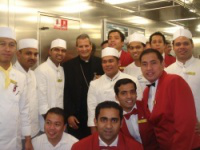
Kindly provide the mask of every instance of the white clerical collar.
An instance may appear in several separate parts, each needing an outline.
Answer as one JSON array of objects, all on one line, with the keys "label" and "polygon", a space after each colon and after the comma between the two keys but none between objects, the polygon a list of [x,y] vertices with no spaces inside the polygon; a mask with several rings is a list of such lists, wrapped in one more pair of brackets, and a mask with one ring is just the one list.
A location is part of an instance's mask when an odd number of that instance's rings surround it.
[{"label": "white clerical collar", "polygon": [[194,61],[196,59],[192,56],[190,59],[185,62],[185,64],[181,63],[183,62],[178,61],[178,59],[176,59],[176,62],[178,66],[183,67],[185,66],[186,67],[190,66]]},{"label": "white clerical collar", "polygon": [[116,138],[110,145],[107,145],[100,137],[99,135],[99,146],[117,146],[118,140],[118,135]]},{"label": "white clerical collar", "polygon": [[119,70],[118,72],[112,79],[105,74],[106,78],[111,81],[114,81],[117,77],[118,79],[118,75],[119,76],[121,72]]}]

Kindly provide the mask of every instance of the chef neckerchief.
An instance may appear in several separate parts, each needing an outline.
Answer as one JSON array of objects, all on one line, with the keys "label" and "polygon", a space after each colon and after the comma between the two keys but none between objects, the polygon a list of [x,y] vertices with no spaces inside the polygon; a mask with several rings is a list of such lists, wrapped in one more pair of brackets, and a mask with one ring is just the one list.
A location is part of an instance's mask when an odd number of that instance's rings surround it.
[{"label": "chef neckerchief", "polygon": [[10,67],[6,70],[2,67],[0,65],[0,71],[2,71],[4,73],[5,77],[5,89],[7,89],[11,82],[11,79],[9,77],[10,70],[12,69],[12,64],[10,64]]}]

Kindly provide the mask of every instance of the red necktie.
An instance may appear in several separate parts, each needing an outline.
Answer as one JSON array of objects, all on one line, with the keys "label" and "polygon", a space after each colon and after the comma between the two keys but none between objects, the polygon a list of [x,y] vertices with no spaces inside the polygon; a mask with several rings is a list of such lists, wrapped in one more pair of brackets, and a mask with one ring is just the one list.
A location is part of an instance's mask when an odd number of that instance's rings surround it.
[{"label": "red necktie", "polygon": [[100,146],[100,150],[113,150],[118,147],[114,146]]},{"label": "red necktie", "polygon": [[128,120],[129,120],[130,116],[134,114],[134,115],[138,113],[137,109],[135,107],[131,112],[124,115],[124,117]]}]

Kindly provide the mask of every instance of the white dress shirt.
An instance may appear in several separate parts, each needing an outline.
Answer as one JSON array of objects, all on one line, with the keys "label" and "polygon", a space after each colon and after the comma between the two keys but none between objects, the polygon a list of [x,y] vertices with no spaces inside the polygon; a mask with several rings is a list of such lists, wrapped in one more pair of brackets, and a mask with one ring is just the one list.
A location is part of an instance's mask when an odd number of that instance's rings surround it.
[{"label": "white dress shirt", "polygon": [[33,137],[37,135],[40,129],[39,124],[39,118],[38,105],[38,101],[36,91],[36,79],[35,75],[33,71],[29,69],[27,73],[23,68],[17,60],[13,67],[19,71],[26,75],[27,89],[27,98],[29,102],[30,110],[31,127],[31,137]]},{"label": "white dress shirt", "polygon": [[[142,143],[142,141],[140,135],[138,123],[138,115],[136,114],[132,114],[129,119],[127,119],[124,117],[126,124],[130,134],[131,134],[132,137],[140,143]],[[133,109],[137,109],[137,107],[135,104],[134,106],[130,112],[127,112],[123,111],[123,115],[124,115],[131,112]]]},{"label": "white dress shirt", "polygon": [[154,86],[150,86],[149,94],[148,99],[148,106],[151,113],[156,102],[155,99],[156,89],[157,91],[158,80],[156,80],[155,83],[155,88]]},{"label": "white dress shirt", "polygon": [[135,62],[133,62],[126,67],[125,68],[123,72],[132,76],[138,79],[139,82],[142,89],[143,92],[144,90],[145,89],[147,84],[149,84],[149,82],[143,75],[141,69],[142,68],[137,66],[136,67]]},{"label": "white dress shirt", "polygon": [[117,146],[118,142],[118,135],[116,138],[110,145],[107,145],[100,137],[99,135],[99,146],[106,146],[104,147],[111,146],[109,147],[114,146],[118,147]]},{"label": "white dress shirt", "polygon": [[57,67],[51,60],[49,57],[46,62],[43,63],[35,69],[35,73],[37,82],[37,93],[39,104],[40,122],[41,130],[43,131],[44,124],[44,120],[42,116],[41,115],[46,113],[50,108],[55,107],[63,108],[64,82],[64,72],[62,67],[60,66]]},{"label": "white dress shirt", "polygon": [[33,146],[34,150],[71,150],[72,145],[77,142],[79,141],[76,138],[69,134],[65,133],[63,133],[62,137],[59,143],[55,146],[54,146],[49,142],[47,137],[46,134],[43,134],[39,136],[34,138],[32,141]]},{"label": "white dress shirt", "polygon": [[189,85],[192,91],[194,97],[196,110],[197,114],[197,117],[200,122],[200,119],[200,85],[200,60],[196,58],[192,57],[184,64],[177,60],[175,60],[177,61],[165,69],[168,73],[180,75]]},{"label": "white dress shirt", "polygon": [[137,87],[137,99],[140,100],[142,99],[142,91],[139,83],[137,79],[131,76],[126,74],[119,71],[112,79],[110,78],[105,74],[100,77],[100,78],[90,82],[90,86],[89,87],[87,100],[88,110],[88,125],[89,127],[94,126],[95,110],[96,106],[100,103],[106,101],[106,100],[115,101],[117,102],[116,97],[115,99],[114,86],[115,84],[119,79],[128,78],[132,80],[136,83]]},{"label": "white dress shirt", "polygon": [[0,73],[0,149],[5,150],[20,150],[22,146],[21,143],[21,135],[26,136],[30,136],[31,134],[30,118],[29,113],[29,104],[27,98],[27,89],[26,78],[24,74],[17,70],[13,68],[12,68],[9,73],[9,77],[11,80],[11,82],[7,89],[5,89],[5,75],[1,70]]}]

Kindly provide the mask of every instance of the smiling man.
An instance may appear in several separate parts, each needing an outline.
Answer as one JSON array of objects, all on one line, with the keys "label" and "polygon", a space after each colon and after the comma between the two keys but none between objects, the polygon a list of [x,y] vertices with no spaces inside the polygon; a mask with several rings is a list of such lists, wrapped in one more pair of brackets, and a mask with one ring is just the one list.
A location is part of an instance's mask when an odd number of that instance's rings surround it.
[{"label": "smiling man", "polygon": [[145,118],[144,113],[143,106],[141,101],[137,101],[137,96],[136,89],[137,89],[136,85],[132,80],[125,78],[117,81],[114,87],[116,98],[119,102],[121,106],[123,109],[123,114],[124,114],[121,131],[126,135],[142,144],[145,150],[155,150],[159,149],[152,125],[147,121],[147,118]]},{"label": "smiling man", "polygon": [[191,89],[184,79],[177,75],[167,74],[164,70],[164,64],[162,55],[157,50],[149,49],[142,52],[140,56],[141,66],[142,71],[144,76],[151,84],[145,89],[143,97],[143,107],[145,112],[145,116],[148,120],[153,126],[156,137],[159,144],[160,149],[167,150],[190,150],[198,147],[197,143],[199,144],[198,138],[195,134],[195,125],[197,124],[197,120],[194,102],[194,100]]},{"label": "smiling man", "polygon": [[139,58],[141,54],[145,49],[146,44],[146,40],[144,35],[139,33],[135,33],[129,36],[129,38],[127,48],[128,46],[128,50],[134,60],[134,62],[133,62],[127,66],[124,70],[124,73],[126,73],[138,79],[143,91],[146,87],[146,84],[148,84],[148,82],[144,77],[141,71],[140,65],[140,61]]},{"label": "smiling man", "polygon": [[60,63],[64,60],[66,53],[66,41],[65,41],[61,39],[57,39],[52,41],[50,50],[49,51],[49,56],[46,62],[43,63],[36,68],[35,72],[37,83],[37,93],[39,104],[40,124],[41,129],[43,132],[44,121],[43,116],[50,108],[54,107],[58,107],[63,108],[64,78],[64,73],[63,69],[60,65]]},{"label": "smiling man", "polygon": [[78,55],[78,56],[64,63],[65,80],[64,97],[64,108],[68,123],[67,129],[68,133],[72,134],[74,136],[79,139],[81,139],[91,134],[90,129],[87,125],[88,116],[87,115],[87,96],[89,85],[92,80],[96,78],[97,75],[101,75],[103,74],[103,70],[101,64],[101,59],[92,55],[92,43],[89,36],[86,34],[82,34],[77,37],[76,42],[76,47]]},{"label": "smiling man", "polygon": [[116,102],[106,101],[97,105],[95,112],[95,117],[94,121],[97,128],[98,132],[97,132],[90,136],[85,138],[78,142],[73,145],[72,150],[123,150],[141,150],[143,149],[141,144],[140,144],[134,140],[125,136],[121,133],[120,132],[121,122],[122,124],[123,110]]},{"label": "smiling man", "polygon": [[12,59],[16,52],[17,45],[15,32],[11,28],[7,27],[0,27],[0,109],[0,149],[7,150],[18,150],[22,149],[21,144],[21,137],[24,136],[25,138],[25,146],[26,150],[32,150],[31,137],[30,138],[31,132],[31,127],[29,111],[29,102],[27,98],[27,88],[26,77],[24,74],[12,67]]},{"label": "smiling man", "polygon": [[200,60],[196,58],[193,57],[193,50],[194,46],[192,38],[192,35],[190,31],[186,29],[180,29],[176,31],[173,36],[173,48],[177,58],[176,62],[167,68],[166,69],[167,72],[179,75],[188,83],[193,93],[194,98],[195,102],[196,110],[197,114],[198,122],[196,129],[196,130],[200,135],[200,94],[199,90],[200,84]]},{"label": "smiling man", "polygon": [[95,126],[93,121],[95,117],[95,109],[97,105],[101,102],[108,100],[112,101],[116,101],[114,91],[114,84],[120,79],[124,78],[128,78],[134,81],[137,85],[138,89],[137,90],[138,98],[140,101],[142,94],[141,88],[140,86],[137,79],[136,78],[121,72],[120,70],[119,72],[119,54],[117,50],[114,48],[108,47],[102,50],[102,66],[105,73],[104,75],[103,75],[98,79],[91,82],[90,85],[88,93],[87,101],[88,107],[88,126],[91,127],[92,131],[95,130]]},{"label": "smiling man", "polygon": [[176,61],[175,57],[171,56],[172,55],[166,54],[164,53],[166,48],[166,40],[164,35],[160,32],[157,32],[153,33],[150,37],[149,41],[150,41],[151,48],[158,50],[160,52],[164,59],[164,66],[167,67],[172,64]]},{"label": "smiling man", "polygon": [[119,64],[120,70],[123,70],[124,68],[125,67],[131,63],[133,62],[133,60],[130,55],[130,53],[123,50],[122,49],[122,48],[124,44],[125,37],[124,34],[120,31],[116,29],[112,29],[114,30],[109,31],[108,36],[108,46],[113,48],[117,49],[117,50],[119,54]]},{"label": "smiling man", "polygon": [[[36,92],[36,78],[34,73],[31,69],[36,63],[37,62],[38,50],[38,41],[35,39],[20,39],[18,43],[17,60],[15,64],[14,63],[14,68],[26,75],[27,87],[27,98],[29,102],[30,111],[31,127],[31,136],[32,138],[38,134],[40,129],[39,125],[38,104],[38,100]],[[23,145],[23,150],[24,148],[24,140],[22,141]]]},{"label": "smiling man", "polygon": [[33,139],[33,144],[34,150],[71,150],[72,145],[76,142],[78,141],[78,140],[69,134],[65,133],[66,123],[65,117],[63,109],[56,107],[49,109],[48,111],[45,115],[45,126],[44,124],[45,133],[42,135]]}]

